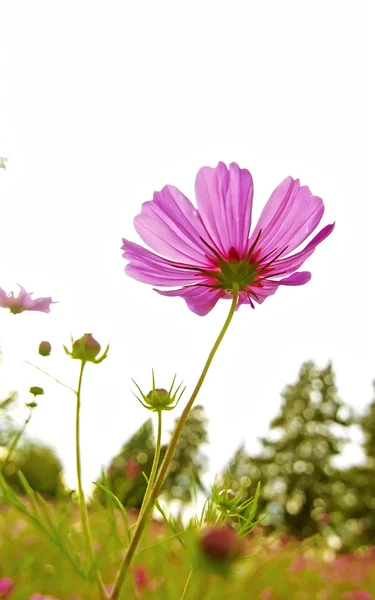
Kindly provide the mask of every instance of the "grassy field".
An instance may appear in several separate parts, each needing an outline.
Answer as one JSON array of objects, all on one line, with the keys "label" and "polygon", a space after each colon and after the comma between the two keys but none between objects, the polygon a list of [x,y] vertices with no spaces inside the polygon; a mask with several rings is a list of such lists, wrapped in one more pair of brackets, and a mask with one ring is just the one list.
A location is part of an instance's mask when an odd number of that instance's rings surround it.
[{"label": "grassy field", "polygon": [[[241,557],[235,561],[230,574],[224,578],[200,569],[198,564],[183,600],[204,599],[243,600],[369,600],[375,597],[375,548],[367,548],[354,554],[336,555],[317,539],[299,543],[282,535],[266,537],[260,528],[246,539]],[[63,600],[94,600],[98,597],[95,587],[82,579],[52,541],[48,540],[27,518],[10,508],[3,506],[0,513],[0,597],[15,600],[41,600],[45,598]],[[153,521],[136,558],[129,578],[122,595],[123,599],[149,598],[164,600],[180,600],[191,567],[189,555],[165,524]],[[125,529],[118,515],[115,529],[105,508],[96,507],[89,510],[97,559],[102,568],[104,582],[110,586],[124,551]],[[66,504],[53,509],[58,511],[64,534],[70,537],[84,563],[85,558],[81,541],[79,515],[76,509]],[[194,533],[182,534],[186,542]],[[11,580],[13,588],[7,592]]]}]

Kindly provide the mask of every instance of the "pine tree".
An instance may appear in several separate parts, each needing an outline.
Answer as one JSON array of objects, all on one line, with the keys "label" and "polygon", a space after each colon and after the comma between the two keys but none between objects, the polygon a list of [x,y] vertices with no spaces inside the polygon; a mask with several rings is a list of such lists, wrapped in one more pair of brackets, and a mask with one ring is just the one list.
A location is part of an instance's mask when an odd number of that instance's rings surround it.
[{"label": "pine tree", "polygon": [[[155,443],[152,422],[149,418],[130,438],[123,446],[119,453],[111,462],[105,477],[100,479],[101,484],[103,481],[119,499],[123,505],[140,509],[147,486],[143,473],[148,477],[151,471],[155,449]],[[103,501],[103,494],[98,487],[95,495],[98,500]]]},{"label": "pine tree", "polygon": [[286,387],[282,394],[283,402],[278,416],[271,422],[269,435],[261,439],[262,449],[258,456],[247,456],[243,448],[239,449],[229,465],[229,475],[238,487],[245,477],[251,478],[248,492],[251,496],[257,483],[261,481],[260,512],[269,514],[266,522],[275,526],[284,523],[291,534],[306,537],[320,530],[319,521],[330,509],[330,500],[335,471],[332,465],[332,459],[341,452],[345,439],[337,434],[337,425],[342,431],[351,424],[352,419],[349,409],[339,400],[335,383],[335,377],[331,363],[325,369],[319,370],[311,361],[302,365],[297,382]]},{"label": "pine tree", "polygon": [[[155,438],[151,419],[148,419],[139,429],[124,445],[117,456],[112,460],[105,476],[100,478],[98,482],[106,484],[125,506],[140,509],[147,486],[143,473],[149,478],[153,462],[155,450]],[[204,467],[204,460],[200,453],[200,446],[207,441],[207,421],[202,406],[196,406],[191,410],[183,428],[165,481],[162,489],[164,497],[169,500],[177,499],[185,503],[191,501],[194,488],[202,488],[201,477]],[[104,502],[103,492],[98,487],[94,495],[99,501]],[[161,447],[160,464],[165,454],[167,446]]]}]

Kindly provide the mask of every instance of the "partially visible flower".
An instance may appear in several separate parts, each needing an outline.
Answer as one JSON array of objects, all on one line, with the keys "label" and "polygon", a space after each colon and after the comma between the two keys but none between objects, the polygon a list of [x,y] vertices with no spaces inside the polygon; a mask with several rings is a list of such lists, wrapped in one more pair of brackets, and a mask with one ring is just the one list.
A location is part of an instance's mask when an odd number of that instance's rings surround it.
[{"label": "partially visible flower", "polygon": [[134,220],[136,230],[144,242],[154,250],[156,254],[128,240],[123,240],[123,257],[129,261],[125,270],[128,275],[142,282],[160,287],[178,288],[165,291],[155,289],[164,296],[180,296],[185,299],[190,310],[201,316],[210,312],[220,298],[232,298],[234,292],[238,293],[237,305],[261,303],[269,296],[274,294],[280,285],[293,286],[306,284],[312,276],[309,272],[297,270],[334,228],[334,224],[325,226],[301,251],[291,255],[310,235],[317,227],[324,213],[323,201],[297,180],[288,177],[274,190],[249,238],[253,196],[253,183],[251,174],[234,163],[227,166],[221,161],[216,168],[203,167],[198,171],[195,188],[198,209],[175,187],[167,185],[159,192],[155,192],[152,200],[143,204],[141,213]]},{"label": "partially visible flower", "polygon": [[18,314],[25,311],[36,311],[48,313],[50,312],[50,306],[53,302],[51,297],[45,297],[32,299],[33,292],[26,292],[25,288],[19,284],[17,284],[20,289],[18,296],[14,296],[14,292],[7,293],[0,287],[0,307],[7,308],[14,314]]},{"label": "partially visible flower", "polygon": [[133,574],[134,585],[137,596],[148,586],[150,579],[147,569],[144,565],[139,565],[134,568],[132,572]]},{"label": "partially visible flower", "polygon": [[14,581],[10,578],[9,577],[5,577],[5,578],[0,579],[0,598],[3,599],[9,598],[14,590],[15,585]]},{"label": "partially visible flower", "polygon": [[38,351],[41,356],[49,356],[51,352],[51,346],[50,342],[46,341],[41,341],[43,342],[40,342]]},{"label": "partially visible flower", "polygon": [[130,459],[125,462],[124,474],[127,479],[133,480],[136,478],[140,471],[140,467],[138,462],[135,458],[131,457]]}]

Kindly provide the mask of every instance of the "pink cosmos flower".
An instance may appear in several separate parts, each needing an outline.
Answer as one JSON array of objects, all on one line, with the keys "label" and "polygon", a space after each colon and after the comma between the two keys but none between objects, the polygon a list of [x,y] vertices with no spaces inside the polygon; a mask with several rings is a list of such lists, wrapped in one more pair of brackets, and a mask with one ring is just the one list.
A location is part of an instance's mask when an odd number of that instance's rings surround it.
[{"label": "pink cosmos flower", "polygon": [[164,287],[178,287],[172,290],[154,290],[163,295],[183,297],[192,311],[199,315],[206,315],[221,298],[231,298],[234,290],[239,290],[238,305],[249,304],[254,308],[254,302],[261,303],[269,296],[274,294],[280,285],[293,286],[306,284],[312,276],[308,271],[296,271],[314,251],[316,246],[332,232],[334,224],[325,226],[301,251],[291,255],[317,227],[323,215],[324,209],[323,201],[297,180],[288,177],[274,190],[249,238],[253,195],[253,183],[251,174],[234,163],[227,166],[221,161],[216,168],[204,167],[198,171],[195,187],[198,209],[194,207],[185,195],[173,186],[167,185],[159,192],[154,193],[153,200],[144,203],[141,212],[134,220],[135,227],[142,240],[154,250],[156,254],[128,240],[123,240],[123,255],[129,262],[125,270],[128,275],[144,283]]},{"label": "pink cosmos flower", "polygon": [[32,299],[31,297],[34,293],[29,293],[19,284],[17,284],[20,289],[20,291],[17,297],[15,297],[13,291],[8,294],[0,287],[0,307],[9,308],[11,313],[18,314],[24,311],[38,311],[48,313],[50,312],[50,304],[54,303],[51,297],[48,297]]},{"label": "pink cosmos flower", "polygon": [[9,577],[5,577],[5,578],[0,579],[0,598],[3,599],[9,598],[14,590],[15,585],[14,581],[10,578]]}]

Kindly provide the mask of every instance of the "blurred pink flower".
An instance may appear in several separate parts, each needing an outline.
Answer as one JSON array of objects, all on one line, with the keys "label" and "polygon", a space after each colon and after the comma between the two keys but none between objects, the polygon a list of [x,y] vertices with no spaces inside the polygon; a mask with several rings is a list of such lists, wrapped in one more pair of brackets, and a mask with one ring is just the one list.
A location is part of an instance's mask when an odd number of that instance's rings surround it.
[{"label": "blurred pink flower", "polygon": [[0,597],[1,599],[5,599],[10,597],[14,589],[15,585],[14,581],[10,578],[9,577],[5,577],[5,578],[0,579]]},{"label": "blurred pink flower", "polygon": [[254,302],[261,303],[269,296],[274,294],[280,285],[293,286],[306,284],[312,276],[308,271],[296,271],[314,251],[317,245],[333,231],[334,224],[325,226],[302,250],[290,256],[310,235],[317,227],[324,213],[323,201],[297,180],[288,177],[273,191],[249,239],[253,196],[253,182],[250,172],[233,163],[228,167],[221,161],[216,168],[203,167],[198,171],[195,187],[198,210],[175,186],[167,185],[159,192],[155,192],[152,200],[143,204],[141,213],[134,220],[135,227],[142,240],[154,250],[156,254],[128,240],[123,240],[123,257],[129,261],[125,270],[128,275],[144,283],[164,287],[177,287],[178,289],[163,291],[156,289],[162,295],[183,297],[192,311],[199,315],[207,315],[221,298],[232,298],[233,290],[239,290],[238,306],[249,303],[254,309]]},{"label": "blurred pink flower", "polygon": [[25,311],[36,311],[48,313],[50,312],[50,306],[53,302],[51,297],[47,297],[32,299],[31,297],[33,293],[26,292],[25,288],[19,284],[17,284],[20,289],[18,296],[14,296],[14,292],[6,293],[0,286],[0,307],[7,308],[14,314],[18,314]]},{"label": "blurred pink flower", "polygon": [[345,592],[341,595],[342,600],[373,600],[373,596],[370,592],[363,590],[355,590],[351,591]]},{"label": "blurred pink flower", "polygon": [[133,480],[136,478],[140,471],[140,467],[138,462],[135,458],[131,458],[125,463],[125,467],[124,471],[125,477],[131,480]]},{"label": "blurred pink flower", "polygon": [[273,591],[271,588],[265,588],[259,595],[259,599],[262,600],[271,600],[274,598]]},{"label": "blurred pink flower", "polygon": [[142,592],[145,587],[147,587],[150,580],[149,575],[147,569],[144,565],[138,565],[133,570],[133,577],[136,594],[138,595]]},{"label": "blurred pink flower", "polygon": [[297,557],[293,562],[289,568],[289,571],[295,573],[305,569],[310,566],[311,566],[311,561],[308,560],[305,556],[301,555],[302,556],[297,556]]}]

